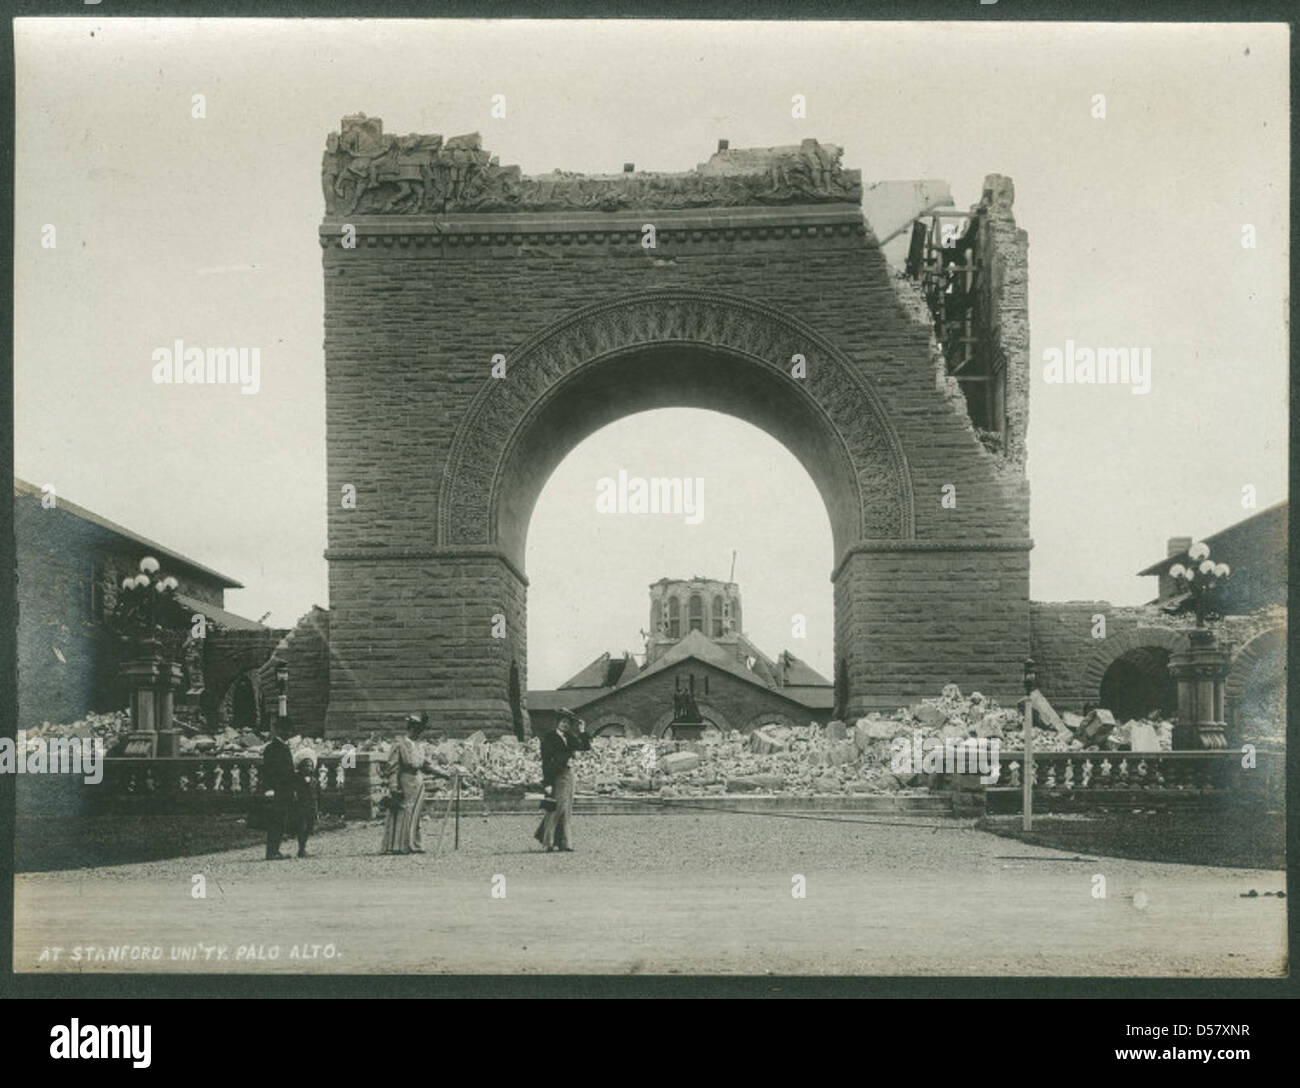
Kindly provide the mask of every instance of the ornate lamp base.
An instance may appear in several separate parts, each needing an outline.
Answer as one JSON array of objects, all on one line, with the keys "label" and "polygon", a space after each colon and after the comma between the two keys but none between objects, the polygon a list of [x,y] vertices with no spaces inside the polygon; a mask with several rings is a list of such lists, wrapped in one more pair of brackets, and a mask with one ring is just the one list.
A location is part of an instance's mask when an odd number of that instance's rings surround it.
[{"label": "ornate lamp base", "polygon": [[1178,685],[1178,725],[1175,729],[1173,741],[1175,749],[1224,749],[1228,747],[1226,734],[1224,680],[1230,668],[1230,652],[1218,644],[1212,631],[1204,628],[1195,628],[1189,632],[1189,648],[1170,656],[1170,670]]}]

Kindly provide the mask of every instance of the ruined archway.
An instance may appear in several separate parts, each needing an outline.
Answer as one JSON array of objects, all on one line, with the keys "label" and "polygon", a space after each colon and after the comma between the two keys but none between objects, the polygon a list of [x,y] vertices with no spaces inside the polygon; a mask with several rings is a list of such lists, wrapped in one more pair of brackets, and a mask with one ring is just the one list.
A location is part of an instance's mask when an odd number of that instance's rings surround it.
[{"label": "ruined archway", "polygon": [[[444,731],[513,730],[512,668],[527,688],[525,536],[537,494],[565,453],[593,430],[636,411],[673,406],[713,409],[747,420],[782,442],[808,471],[827,506],[834,543],[834,659],[846,717],[931,695],[949,680],[1007,701],[1015,697],[1029,644],[1028,505],[1022,457],[983,444],[938,348],[923,305],[901,288],[861,210],[861,178],[840,166],[840,151],[809,139],[793,148],[724,152],[686,174],[532,178],[496,163],[475,138],[388,137],[374,118],[351,117],[326,147],[326,216],[319,233],[324,267],[330,591],[330,734],[394,731],[413,706],[425,708]],[[1028,346],[1023,331],[1024,238],[1010,215],[1010,187],[1003,178],[980,205],[990,265],[986,304],[1003,340],[987,345],[1009,377],[1005,450],[1022,451]]]}]

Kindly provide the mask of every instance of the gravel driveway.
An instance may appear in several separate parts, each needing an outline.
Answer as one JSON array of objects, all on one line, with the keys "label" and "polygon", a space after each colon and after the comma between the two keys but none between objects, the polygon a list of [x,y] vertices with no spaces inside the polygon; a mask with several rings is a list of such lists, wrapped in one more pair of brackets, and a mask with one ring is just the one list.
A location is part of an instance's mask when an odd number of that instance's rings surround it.
[{"label": "gravel driveway", "polygon": [[[717,813],[578,817],[573,854],[543,854],[532,840],[534,816],[463,818],[460,851],[452,851],[450,829],[437,856],[441,820],[433,812],[425,819],[426,856],[378,856],[379,824],[355,825],[314,838],[309,859],[266,863],[259,848],[107,868],[24,874],[15,876],[15,967],[18,971],[613,973],[1216,976],[1279,976],[1286,970],[1285,899],[1241,894],[1284,889],[1284,873],[1077,856],[993,836],[954,819],[841,815],[813,819]],[[196,875],[204,877],[206,898],[193,896]],[[1104,876],[1106,897],[1093,895]]]}]

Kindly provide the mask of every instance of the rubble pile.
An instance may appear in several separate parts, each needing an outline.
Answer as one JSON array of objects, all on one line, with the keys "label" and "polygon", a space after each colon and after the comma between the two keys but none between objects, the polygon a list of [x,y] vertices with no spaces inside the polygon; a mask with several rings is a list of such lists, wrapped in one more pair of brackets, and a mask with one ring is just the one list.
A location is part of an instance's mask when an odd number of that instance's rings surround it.
[{"label": "rubble pile", "polygon": [[[891,772],[891,757],[900,738],[910,745],[918,732],[923,740],[954,741],[999,738],[1003,753],[1023,749],[1023,711],[1003,707],[977,692],[965,695],[951,683],[940,694],[887,714],[873,712],[851,724],[839,721],[796,727],[769,724],[747,734],[706,730],[699,740],[681,743],[634,737],[596,737],[590,751],[574,755],[578,792],[618,797],[688,798],[738,794],[835,795],[905,791],[922,788],[919,775]],[[462,773],[462,796],[473,800],[491,789],[539,789],[541,777],[539,742],[535,737],[523,742],[508,734],[491,741],[478,731],[466,738],[443,740],[426,746],[435,765]],[[1103,709],[1085,717],[1068,713],[1059,716],[1038,696],[1035,751],[1171,751],[1173,726],[1165,720],[1132,720],[1119,724]],[[68,725],[46,724],[26,732],[29,745],[45,736],[103,737],[110,753],[131,729],[128,713],[94,714]],[[227,729],[215,734],[182,734],[180,754],[259,757],[268,735]],[[380,760],[387,756],[392,739],[373,734],[359,742],[296,736],[288,741],[294,759],[340,756],[349,746]],[[432,779],[432,796],[446,797],[453,786],[449,780]]]},{"label": "rubble pile", "polygon": [[45,722],[39,726],[23,729],[26,750],[31,751],[48,737],[77,737],[85,739],[99,738],[103,740],[105,751],[111,753],[125,738],[130,729],[130,715],[127,710],[102,713],[93,713],[75,722],[60,724]]}]

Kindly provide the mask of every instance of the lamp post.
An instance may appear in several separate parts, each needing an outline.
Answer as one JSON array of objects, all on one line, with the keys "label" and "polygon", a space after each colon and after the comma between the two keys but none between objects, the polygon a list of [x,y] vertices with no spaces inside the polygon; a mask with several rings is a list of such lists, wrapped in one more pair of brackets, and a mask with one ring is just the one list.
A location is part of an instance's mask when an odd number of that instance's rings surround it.
[{"label": "lamp post", "polygon": [[166,651],[162,634],[178,607],[175,597],[179,584],[176,578],[162,574],[157,558],[146,556],[140,560],[138,572],[123,578],[114,615],[114,625],[130,649],[120,671],[129,688],[132,729],[127,738],[125,755],[140,757],[169,757],[178,754],[178,736],[172,725],[174,692],[181,682],[182,668]]},{"label": "lamp post", "polygon": [[1196,627],[1188,632],[1188,648],[1171,655],[1169,668],[1178,685],[1178,723],[1174,732],[1174,749],[1222,749],[1227,747],[1224,680],[1230,668],[1230,655],[1227,648],[1219,644],[1206,619],[1215,615],[1212,608],[1219,589],[1232,573],[1228,564],[1211,560],[1209,545],[1199,542],[1189,548],[1189,564],[1175,563],[1169,572],[1179,586],[1190,595],[1197,619]]},{"label": "lamp post", "polygon": [[281,725],[287,716],[287,694],[289,675],[289,666],[285,661],[277,659],[275,667],[275,673],[278,694],[277,705],[277,716]]},{"label": "lamp post", "polygon": [[1027,658],[1024,663],[1024,682],[1025,694],[1023,724],[1023,753],[1022,782],[1023,792],[1022,815],[1022,830],[1029,832],[1032,828],[1033,813],[1032,809],[1034,781],[1036,774],[1034,762],[1034,714],[1032,696],[1037,687],[1036,666],[1033,660]]}]

